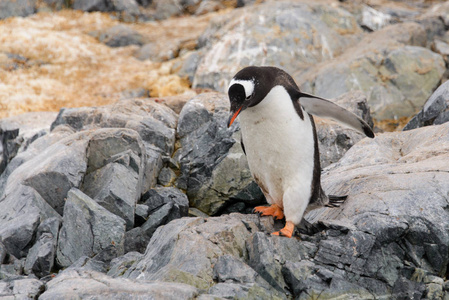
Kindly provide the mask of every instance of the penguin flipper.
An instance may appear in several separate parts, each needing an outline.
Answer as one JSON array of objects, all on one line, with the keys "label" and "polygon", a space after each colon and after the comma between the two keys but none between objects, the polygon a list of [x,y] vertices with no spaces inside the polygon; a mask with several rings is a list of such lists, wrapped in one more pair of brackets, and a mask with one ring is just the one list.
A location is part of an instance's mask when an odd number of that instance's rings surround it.
[{"label": "penguin flipper", "polygon": [[374,134],[372,130],[368,124],[363,120],[357,116],[353,113],[339,106],[331,101],[306,93],[300,92],[299,97],[300,104],[301,104],[305,111],[313,115],[320,117],[328,118],[344,124],[362,133],[371,138],[374,138]]}]

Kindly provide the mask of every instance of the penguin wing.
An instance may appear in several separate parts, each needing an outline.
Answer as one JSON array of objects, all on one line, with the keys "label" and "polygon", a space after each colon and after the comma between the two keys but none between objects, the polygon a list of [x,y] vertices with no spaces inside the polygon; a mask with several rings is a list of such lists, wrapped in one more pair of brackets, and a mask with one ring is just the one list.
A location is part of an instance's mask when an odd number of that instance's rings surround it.
[{"label": "penguin wing", "polygon": [[372,130],[368,124],[363,120],[357,116],[353,113],[347,110],[328,100],[309,94],[301,92],[299,97],[300,103],[306,112],[316,116],[321,117],[332,119],[358,131],[362,133],[371,138],[374,138],[374,134]]}]

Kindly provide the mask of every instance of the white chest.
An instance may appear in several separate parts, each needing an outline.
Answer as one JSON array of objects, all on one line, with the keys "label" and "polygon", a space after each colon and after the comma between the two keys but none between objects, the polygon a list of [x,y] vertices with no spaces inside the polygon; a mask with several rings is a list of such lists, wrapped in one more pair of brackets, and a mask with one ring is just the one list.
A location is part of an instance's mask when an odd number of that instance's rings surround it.
[{"label": "white chest", "polygon": [[309,188],[312,183],[314,160],[314,146],[313,127],[308,115],[305,111],[303,120],[299,117],[287,92],[282,86],[275,86],[262,102],[241,112],[239,117],[246,154],[251,172],[264,190],[268,192],[274,202],[282,201],[282,196],[288,187],[299,185]]}]

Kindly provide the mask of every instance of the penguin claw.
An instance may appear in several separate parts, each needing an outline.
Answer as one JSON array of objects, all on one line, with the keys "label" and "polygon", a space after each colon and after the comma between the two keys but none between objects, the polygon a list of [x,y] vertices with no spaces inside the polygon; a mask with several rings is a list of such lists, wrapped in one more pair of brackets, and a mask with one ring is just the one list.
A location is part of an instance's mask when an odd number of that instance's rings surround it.
[{"label": "penguin claw", "polygon": [[293,223],[289,221],[288,220],[284,228],[276,232],[273,232],[272,235],[283,236],[290,238],[293,236],[294,229],[295,227]]},{"label": "penguin claw", "polygon": [[279,220],[284,218],[283,210],[278,205],[274,204],[268,207],[264,206],[258,206],[254,208],[254,212],[259,213],[260,213],[261,216],[273,216],[274,218]]}]

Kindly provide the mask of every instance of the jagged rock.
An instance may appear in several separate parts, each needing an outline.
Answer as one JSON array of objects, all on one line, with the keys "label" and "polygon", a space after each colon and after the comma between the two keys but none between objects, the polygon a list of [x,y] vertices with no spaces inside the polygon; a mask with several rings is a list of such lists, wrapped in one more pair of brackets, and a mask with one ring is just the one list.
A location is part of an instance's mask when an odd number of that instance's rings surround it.
[{"label": "jagged rock", "polygon": [[163,187],[150,190],[142,196],[141,201],[148,207],[149,215],[145,223],[140,227],[134,228],[126,233],[125,238],[125,252],[134,251],[144,252],[147,245],[157,228],[162,225],[166,224],[172,220],[183,217],[188,215],[188,200],[187,196],[176,188],[167,188]]},{"label": "jagged rock", "polygon": [[8,253],[13,255],[18,258],[25,256],[26,254],[27,247],[30,247],[30,244],[35,231],[36,231],[40,221],[40,217],[38,213],[28,214],[24,216],[20,216],[8,221],[1,227],[0,232],[0,239],[3,243]]},{"label": "jagged rock", "polygon": [[68,194],[66,204],[64,207],[63,225],[60,231],[59,236],[57,252],[57,260],[60,265],[66,267],[70,265],[82,256],[92,256],[112,245],[117,249],[117,255],[123,254],[124,248],[125,221],[119,217],[111,213],[77,189],[71,189]]},{"label": "jagged rock", "polygon": [[[191,205],[209,214],[215,214],[224,206],[229,199],[234,197],[251,185],[253,181],[249,171],[245,157],[239,144],[240,139],[237,133],[234,135],[238,127],[227,128],[227,122],[229,111],[229,101],[224,94],[212,93],[205,93],[194,98],[185,105],[180,113],[177,133],[180,138],[181,147],[175,154],[180,166],[181,173],[176,182],[178,188],[186,190]],[[256,192],[251,199],[260,198],[260,190],[247,190]]]},{"label": "jagged rock", "polygon": [[187,196],[179,190],[175,188],[171,187],[158,187],[148,191],[148,192],[142,195],[141,202],[148,206],[149,210],[152,211],[164,205],[169,203],[173,204],[172,214],[167,221],[187,216],[188,212],[189,204]]},{"label": "jagged rock", "polygon": [[24,267],[26,274],[34,274],[40,278],[49,275],[54,265],[59,228],[61,224],[60,218],[49,218],[42,222],[37,229],[36,241],[32,248],[29,250]]},{"label": "jagged rock", "polygon": [[[88,140],[79,135],[77,136],[82,138],[77,140],[75,137],[70,137],[45,149],[38,157],[20,166],[9,178],[14,177],[22,179],[22,184],[32,188],[57,212],[62,215],[63,209],[65,202],[64,200],[69,190],[73,187],[78,187],[81,183],[82,179],[87,167],[85,154],[85,150],[87,146]],[[5,193],[8,194],[8,186]]]},{"label": "jagged rock", "polygon": [[135,208],[140,192],[141,188],[139,184],[139,168],[140,162],[136,164],[137,170],[133,170],[130,166],[128,155],[128,164],[126,165],[119,163],[110,163],[103,167],[86,175],[81,190],[99,204],[111,212],[124,219],[128,230],[133,228]]},{"label": "jagged rock", "polygon": [[199,292],[197,289],[189,285],[177,283],[136,281],[120,278],[113,278],[101,273],[93,271],[71,270],[59,275],[47,284],[47,290],[38,298],[43,300],[71,298],[89,298],[93,297],[97,298],[120,299],[191,299],[195,299]]},{"label": "jagged rock", "polygon": [[143,254],[142,254],[138,252],[133,252],[131,251],[122,256],[113,259],[110,264],[110,268],[107,274],[107,275],[115,278],[116,277],[122,276],[135,261],[142,258]]},{"label": "jagged rock", "polygon": [[446,81],[433,93],[424,105],[423,109],[409,121],[409,123],[405,126],[403,130],[409,130],[421,127],[435,124],[435,125],[444,123],[449,121],[449,81]]},{"label": "jagged rock", "polygon": [[43,282],[33,278],[22,278],[16,279],[4,280],[0,281],[0,296],[4,299],[37,299],[42,293],[45,289],[45,285]]},{"label": "jagged rock", "polygon": [[13,1],[5,0],[1,0],[0,3],[0,19],[4,19],[10,17],[16,16],[25,17],[31,14],[34,14],[36,9],[36,1],[30,0],[21,0]]},{"label": "jagged rock", "polygon": [[1,136],[0,145],[0,175],[5,170],[7,165],[10,161],[17,153],[19,146],[15,140],[19,133],[19,128],[13,124],[9,124],[2,121],[0,124],[0,138]]},{"label": "jagged rock", "polygon": [[373,117],[379,120],[405,116],[415,113],[416,108],[421,106],[442,78],[445,68],[444,61],[441,56],[425,48],[427,41],[427,37],[424,26],[414,23],[403,23],[388,26],[367,36],[356,45],[345,50],[344,54],[332,61],[320,64],[305,72],[300,71],[293,75],[296,81],[300,83],[303,90],[328,98],[333,98],[351,90],[360,90],[366,93]]},{"label": "jagged rock", "polygon": [[228,15],[213,22],[200,39],[200,45],[206,45],[206,52],[198,66],[193,83],[193,87],[205,87],[224,92],[235,73],[246,65],[273,65],[284,69],[289,73],[305,69],[319,62],[336,57],[357,40],[362,32],[355,19],[350,13],[343,9],[321,4],[310,4],[288,1],[276,1],[248,7],[233,11]]},{"label": "jagged rock", "polygon": [[165,105],[158,104],[154,99],[127,99],[111,105],[94,108],[74,108],[62,109],[52,126],[52,130],[62,125],[68,125],[77,131],[95,128],[127,128],[132,129],[138,132],[142,139],[145,147],[145,158],[140,161],[144,163],[143,170],[143,179],[141,193],[145,192],[156,185],[159,172],[163,166],[162,157],[164,155],[171,156],[174,148],[175,136],[175,130],[177,123],[177,114]]},{"label": "jagged rock", "polygon": [[6,118],[0,120],[0,175],[4,171],[8,163],[18,154],[28,149],[29,145],[42,136],[48,133],[49,131],[52,120],[56,117],[56,113],[52,112],[34,112]]}]

